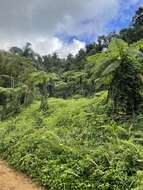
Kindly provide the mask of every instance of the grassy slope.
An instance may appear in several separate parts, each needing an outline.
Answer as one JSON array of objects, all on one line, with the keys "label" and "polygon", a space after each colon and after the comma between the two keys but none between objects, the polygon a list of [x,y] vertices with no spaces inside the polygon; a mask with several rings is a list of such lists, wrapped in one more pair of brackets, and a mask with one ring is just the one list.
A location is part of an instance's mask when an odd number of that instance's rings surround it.
[{"label": "grassy slope", "polygon": [[96,190],[126,190],[130,189],[139,190],[143,189],[142,183],[143,175],[142,170],[143,166],[142,127],[143,120],[142,116],[138,116],[135,121],[130,123],[118,124],[110,119],[106,113],[106,108],[105,104],[106,92],[99,95],[100,96],[90,99],[82,99],[76,100],[72,99],[68,100],[58,99],[49,99],[49,112],[45,115],[39,112],[39,102],[35,102],[29,107],[23,110],[18,116],[0,124],[0,154],[2,158],[8,160],[9,163],[19,170],[23,171],[33,178],[38,181],[48,189],[59,190]]}]

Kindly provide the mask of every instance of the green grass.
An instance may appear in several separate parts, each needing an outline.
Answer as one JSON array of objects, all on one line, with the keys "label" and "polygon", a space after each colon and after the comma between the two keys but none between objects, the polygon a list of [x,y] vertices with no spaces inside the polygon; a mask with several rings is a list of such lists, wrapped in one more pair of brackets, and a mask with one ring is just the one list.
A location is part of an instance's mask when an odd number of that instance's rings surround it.
[{"label": "green grass", "polygon": [[72,99],[66,100],[53,98],[48,100],[49,108],[48,112],[45,114],[39,111],[40,102],[34,102],[30,107],[26,108],[16,117],[0,123],[0,154],[1,158],[6,160],[14,167],[30,176],[37,181],[47,189],[54,190],[127,190],[143,190],[143,171],[143,146],[142,129],[143,119],[142,115],[138,116],[132,123],[132,121],[120,124],[112,120],[107,114],[108,109],[105,102],[107,93],[105,92],[98,95],[97,97],[89,99],[84,98],[80,99]]}]

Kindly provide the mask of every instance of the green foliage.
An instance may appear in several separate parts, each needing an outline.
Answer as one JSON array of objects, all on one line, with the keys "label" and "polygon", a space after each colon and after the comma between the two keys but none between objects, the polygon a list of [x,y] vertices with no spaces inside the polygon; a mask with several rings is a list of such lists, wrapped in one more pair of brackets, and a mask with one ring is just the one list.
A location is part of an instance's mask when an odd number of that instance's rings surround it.
[{"label": "green foliage", "polygon": [[4,52],[0,52],[0,111],[0,118],[3,119],[7,118],[20,111],[21,107],[29,105],[37,96],[41,96],[41,106],[42,104],[41,109],[46,109],[47,105],[46,106],[48,92],[47,91],[47,83],[53,79],[54,75],[52,79],[52,74],[48,75],[43,71],[39,71],[32,65],[32,61],[29,59],[22,57],[18,55],[12,55],[9,53]]},{"label": "green foliage", "polygon": [[120,31],[120,38],[124,40],[130,44],[131,44],[140,40],[143,38],[143,32],[142,34],[143,26],[143,7],[139,7],[139,8],[136,12],[129,27]]},{"label": "green foliage", "polygon": [[0,87],[0,118],[1,120],[9,117],[10,116],[11,116],[16,113],[20,112],[21,107],[25,104],[26,98],[26,97],[30,97],[29,96],[27,93],[27,87],[25,86],[21,86],[23,87],[15,88],[4,88]]},{"label": "green foliage", "polygon": [[133,44],[130,48],[124,41],[117,39],[111,42],[107,51],[94,56],[95,62],[96,60],[95,70],[94,74],[96,79],[96,87],[99,88],[104,85],[108,90],[108,100],[111,100],[113,103],[113,112],[120,113],[132,114],[139,110],[139,106],[140,106],[142,101],[141,92],[143,87],[142,80],[142,64],[143,58],[141,52],[139,51],[139,47],[143,43],[139,42],[137,44]]},{"label": "green foliage", "polygon": [[7,52],[0,52],[0,157],[6,160],[17,169],[27,174],[37,181],[47,189],[54,190],[143,190],[143,137],[142,132],[143,118],[141,110],[143,91],[143,40],[137,41],[143,38],[142,27],[143,22],[142,15],[143,9],[140,8],[133,19],[131,27],[121,31],[119,35],[112,33],[106,36],[99,36],[96,43],[87,45],[86,50],[81,49],[75,57],[70,54],[66,59],[60,59],[56,53],[52,55],[41,56],[34,52],[30,43],[27,43],[24,48],[13,47]]},{"label": "green foliage", "polygon": [[[98,94],[94,99],[79,99],[77,100],[49,99],[49,107],[47,116],[38,111],[40,102],[36,102],[21,112],[16,118],[0,123],[0,154],[3,159],[7,159],[11,165],[27,174],[39,182],[47,189],[68,190],[85,190],[89,189],[106,190],[112,189],[115,190],[123,190],[134,189],[141,186],[142,182],[142,172],[141,174],[143,155],[142,146],[136,140],[134,129],[136,131],[134,127],[130,128],[130,122],[123,125],[116,123],[109,118],[105,112],[109,109],[105,103],[107,92]],[[142,118],[138,117],[133,125],[141,126]]]}]

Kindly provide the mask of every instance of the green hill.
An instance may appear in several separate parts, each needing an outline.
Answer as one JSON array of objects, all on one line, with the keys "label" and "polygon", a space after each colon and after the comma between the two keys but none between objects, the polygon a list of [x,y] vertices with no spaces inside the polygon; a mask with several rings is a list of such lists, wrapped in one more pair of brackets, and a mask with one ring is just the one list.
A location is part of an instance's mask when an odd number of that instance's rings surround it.
[{"label": "green hill", "polygon": [[143,187],[143,174],[142,170],[143,164],[143,152],[142,129],[143,117],[141,115],[127,122],[114,122],[108,115],[109,108],[106,103],[107,92],[102,92],[94,98],[88,99],[68,99],[70,100],[56,99],[52,98],[48,100],[49,108],[47,113],[43,113],[39,111],[40,102],[37,101],[27,108],[23,109],[21,113],[16,117],[0,123],[0,156],[4,159],[8,160],[9,163],[19,170],[27,174],[44,186],[48,189],[85,190],[89,189],[106,190],[136,189],[141,190]]}]

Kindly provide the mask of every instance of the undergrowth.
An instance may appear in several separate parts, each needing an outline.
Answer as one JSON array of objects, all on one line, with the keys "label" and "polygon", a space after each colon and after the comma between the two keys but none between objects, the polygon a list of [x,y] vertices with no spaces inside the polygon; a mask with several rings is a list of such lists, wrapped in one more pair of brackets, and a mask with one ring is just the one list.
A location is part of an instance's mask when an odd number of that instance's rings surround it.
[{"label": "undergrowth", "polygon": [[114,121],[107,114],[108,110],[107,105],[105,102],[107,94],[105,91],[94,98],[88,99],[84,98],[78,99],[68,99],[70,100],[56,99],[52,98],[48,100],[48,110],[45,114],[39,111],[40,102],[34,102],[30,107],[26,108],[16,117],[0,123],[0,154],[1,158],[6,160],[14,167],[30,176],[47,189],[54,190],[137,190],[143,190],[143,139],[142,130],[143,119],[142,115],[137,116],[133,121],[127,121],[121,124]]}]

